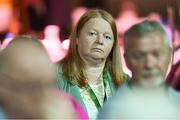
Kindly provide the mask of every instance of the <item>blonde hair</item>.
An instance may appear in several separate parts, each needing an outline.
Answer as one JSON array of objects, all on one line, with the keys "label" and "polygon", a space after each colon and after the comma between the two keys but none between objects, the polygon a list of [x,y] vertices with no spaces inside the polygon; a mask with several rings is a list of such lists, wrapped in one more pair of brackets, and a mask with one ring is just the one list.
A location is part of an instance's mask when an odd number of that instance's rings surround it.
[{"label": "blonde hair", "polygon": [[99,9],[90,9],[92,10],[88,10],[80,19],[76,25],[70,37],[70,45],[68,53],[66,57],[61,61],[63,74],[64,74],[64,78],[68,80],[72,83],[78,85],[79,87],[83,87],[86,86],[87,82],[83,73],[83,70],[84,64],[79,54],[77,49],[77,45],[76,41],[81,30],[85,24],[86,23],[91,19],[94,18],[101,18],[108,22],[110,25],[113,32],[114,38],[114,43],[111,51],[106,61],[105,67],[104,70],[107,69],[108,73],[109,71],[111,75],[114,83],[116,84],[114,85],[119,85],[124,79],[124,74],[122,70],[121,59],[119,46],[117,34],[117,29],[113,18],[110,14],[103,10]]}]

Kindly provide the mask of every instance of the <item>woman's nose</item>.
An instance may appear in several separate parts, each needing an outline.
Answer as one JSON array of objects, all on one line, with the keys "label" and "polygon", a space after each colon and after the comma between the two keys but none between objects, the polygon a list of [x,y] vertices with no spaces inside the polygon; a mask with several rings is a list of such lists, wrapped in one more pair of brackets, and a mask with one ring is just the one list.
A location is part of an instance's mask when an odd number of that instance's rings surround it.
[{"label": "woman's nose", "polygon": [[98,35],[96,42],[99,44],[103,44],[103,36],[102,35]]}]

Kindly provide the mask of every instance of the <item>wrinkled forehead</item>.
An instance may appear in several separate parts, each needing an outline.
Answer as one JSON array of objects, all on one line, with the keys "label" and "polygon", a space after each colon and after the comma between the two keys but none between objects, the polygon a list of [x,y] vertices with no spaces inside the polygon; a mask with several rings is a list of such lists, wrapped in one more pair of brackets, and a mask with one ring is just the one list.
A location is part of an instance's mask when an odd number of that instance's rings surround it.
[{"label": "wrinkled forehead", "polygon": [[88,29],[87,30],[89,29],[102,31],[113,34],[113,32],[111,26],[109,22],[102,18],[98,17],[99,18],[93,18],[86,22],[82,28],[80,32],[84,29]]}]

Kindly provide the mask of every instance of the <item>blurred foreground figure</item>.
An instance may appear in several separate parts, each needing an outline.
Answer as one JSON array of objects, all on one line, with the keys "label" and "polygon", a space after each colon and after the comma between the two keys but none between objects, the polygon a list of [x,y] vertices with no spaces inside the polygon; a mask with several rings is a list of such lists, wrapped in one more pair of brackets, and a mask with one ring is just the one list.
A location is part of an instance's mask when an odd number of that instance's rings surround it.
[{"label": "blurred foreground figure", "polygon": [[0,104],[5,112],[8,119],[36,119],[54,119],[52,118],[74,119],[79,118],[80,113],[78,111],[85,115],[82,118],[86,116],[82,108],[75,103],[72,98],[56,89],[55,78],[55,67],[48,57],[48,55],[42,44],[37,40],[32,38],[28,36],[21,36],[16,38],[1,52],[0,59],[0,82],[1,80],[0,89]]},{"label": "blurred foreground figure", "polygon": [[159,23],[146,20],[141,23],[137,24],[132,27],[125,33],[124,40],[125,53],[124,54],[128,68],[132,71],[132,80],[125,84],[119,88],[117,93],[112,99],[107,102],[102,110],[99,115],[99,118],[103,118],[136,119],[175,119],[180,118],[180,104],[178,98],[177,100],[176,92],[165,83],[165,79],[167,70],[171,57],[171,49],[168,41],[168,37]]},{"label": "blurred foreground figure", "polygon": [[49,25],[47,26],[46,26],[44,31],[45,37],[43,41],[42,39],[42,43],[46,49],[52,62],[54,62],[54,63],[63,59],[67,52],[67,50],[63,48],[63,46],[59,37],[59,33],[60,29],[58,26],[54,25]]}]

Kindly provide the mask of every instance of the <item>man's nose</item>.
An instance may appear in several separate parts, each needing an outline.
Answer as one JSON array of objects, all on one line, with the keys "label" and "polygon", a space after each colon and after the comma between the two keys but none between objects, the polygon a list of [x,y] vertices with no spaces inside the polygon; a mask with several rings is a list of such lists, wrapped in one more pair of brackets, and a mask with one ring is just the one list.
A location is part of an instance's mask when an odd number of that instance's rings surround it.
[{"label": "man's nose", "polygon": [[155,67],[157,63],[157,62],[156,58],[152,55],[147,55],[145,61],[145,66],[147,69],[151,69]]}]

